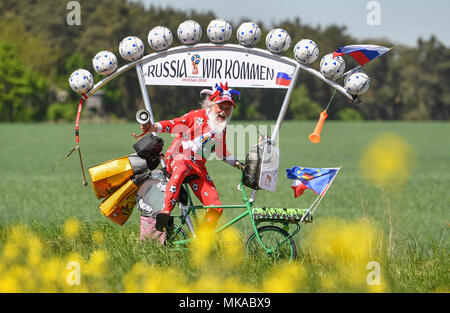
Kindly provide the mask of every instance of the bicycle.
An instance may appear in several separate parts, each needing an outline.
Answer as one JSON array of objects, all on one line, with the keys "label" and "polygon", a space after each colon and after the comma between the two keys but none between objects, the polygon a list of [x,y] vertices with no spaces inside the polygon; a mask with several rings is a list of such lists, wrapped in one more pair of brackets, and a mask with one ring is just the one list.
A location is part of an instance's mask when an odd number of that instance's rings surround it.
[{"label": "bicycle", "polygon": [[[177,247],[185,246],[196,238],[196,230],[199,226],[196,210],[218,208],[227,209],[245,209],[245,211],[236,216],[215,230],[215,234],[220,232],[248,216],[253,230],[245,242],[245,252],[248,257],[259,257],[263,255],[278,259],[294,260],[297,254],[297,249],[293,237],[300,231],[301,223],[311,223],[313,215],[329,187],[322,191],[308,208],[283,208],[259,207],[254,206],[256,190],[263,189],[274,191],[276,184],[279,162],[279,152],[270,139],[266,139],[254,146],[247,155],[245,169],[241,168],[241,178],[238,188],[242,193],[243,204],[221,205],[194,205],[187,183],[196,175],[189,176],[183,181],[178,200],[180,211],[179,215],[172,213],[171,223],[166,228],[166,244]],[[139,157],[140,149],[135,149],[138,153],[112,160],[90,168],[89,172],[93,183],[94,192],[98,198],[107,197],[99,206],[101,213],[118,225],[123,225],[129,218],[136,203],[141,211],[142,216],[155,218],[157,213],[162,210],[165,193],[169,175],[165,169],[164,157],[161,153],[163,142],[151,134],[144,143],[143,147],[151,147],[149,156]],[[245,192],[246,187],[254,190],[250,199]],[[262,177],[271,173],[273,174],[272,179]],[[155,169],[161,162],[162,168],[157,170]],[[296,229],[290,230],[290,225],[294,225]],[[271,182],[273,186],[267,185],[267,180]],[[256,165],[257,169],[251,168]]]},{"label": "bicycle", "polygon": [[[246,209],[244,212],[233,218],[215,230],[215,234],[220,232],[248,216],[252,225],[253,231],[247,238],[245,244],[245,250],[247,257],[259,257],[264,254],[275,259],[281,259],[291,261],[295,259],[297,254],[296,244],[293,238],[300,230],[300,222],[308,223],[313,221],[308,209],[292,208],[277,208],[253,207],[254,203],[247,195],[245,191],[244,178],[244,171],[242,170],[241,180],[238,188],[242,193],[243,204],[213,206],[195,205],[193,203],[192,198],[186,183],[182,184],[186,191],[188,204],[186,205],[180,204],[180,215],[172,214],[173,218],[180,221],[172,224],[167,233],[166,243],[172,246],[179,247],[186,245],[196,238],[196,230],[199,226],[196,211],[200,209],[216,208],[231,209]],[[188,239],[183,228],[185,225],[189,231],[192,237]],[[293,224],[297,227],[291,232],[288,232],[289,224]],[[260,226],[261,222],[270,224]],[[282,227],[275,225],[279,223]]]}]

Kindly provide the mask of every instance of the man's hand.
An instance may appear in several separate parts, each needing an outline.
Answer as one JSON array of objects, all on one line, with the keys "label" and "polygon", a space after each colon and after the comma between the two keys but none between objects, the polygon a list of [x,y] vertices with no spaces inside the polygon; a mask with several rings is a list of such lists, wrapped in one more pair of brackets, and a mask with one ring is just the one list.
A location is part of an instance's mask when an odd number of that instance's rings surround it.
[{"label": "man's hand", "polygon": [[152,124],[149,120],[149,122],[145,124],[141,124],[140,127],[141,131],[146,133],[147,132],[155,132],[157,129],[156,125]]},{"label": "man's hand", "polygon": [[245,169],[245,164],[241,163],[240,161],[236,160],[234,166],[235,167],[242,171],[243,170]]}]

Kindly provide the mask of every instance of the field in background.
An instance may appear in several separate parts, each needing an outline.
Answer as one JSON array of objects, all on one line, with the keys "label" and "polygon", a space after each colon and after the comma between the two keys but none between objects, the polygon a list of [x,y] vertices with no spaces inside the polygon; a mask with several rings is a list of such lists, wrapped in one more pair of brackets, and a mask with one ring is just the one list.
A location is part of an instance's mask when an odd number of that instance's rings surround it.
[{"label": "field in background", "polygon": [[[306,225],[296,237],[300,250],[299,262],[306,267],[313,280],[322,274],[315,272],[315,259],[307,257],[312,244],[320,246],[320,242],[301,240],[310,237],[315,228],[328,225],[331,218],[339,230],[339,223],[367,220],[382,233],[385,259],[382,263],[383,276],[390,286],[384,291],[414,291],[425,292],[450,289],[448,245],[448,237],[450,194],[448,190],[450,183],[449,161],[450,145],[450,127],[449,123],[423,122],[417,123],[381,122],[340,123],[327,121],[322,132],[322,143],[313,145],[306,138],[314,127],[314,122],[284,122],[280,137],[281,161],[276,193],[258,192],[256,206],[307,207],[314,197],[312,191],[307,191],[302,197],[295,199],[285,172],[286,168],[294,166],[317,167],[343,167],[316,213],[314,223]],[[52,166],[75,146],[72,124],[0,124],[0,241],[3,248],[7,241],[6,231],[12,225],[25,224],[50,247],[48,255],[66,257],[75,251],[87,258],[96,248],[92,235],[100,231],[103,235],[103,247],[109,254],[109,265],[113,272],[108,279],[108,288],[119,291],[123,289],[123,277],[137,262],[182,267],[187,273],[187,277],[195,276],[195,271],[185,264],[187,256],[180,257],[166,250],[137,244],[139,232],[139,212],[135,211],[123,228],[115,225],[101,215],[91,185],[84,188],[77,153],[64,161],[52,173]],[[359,161],[367,146],[381,133],[394,133],[406,140],[413,152],[407,183],[400,188],[382,190],[362,179],[359,169]],[[133,152],[132,145],[135,141],[130,134],[139,130],[135,123],[113,124],[82,124],[80,136],[85,166],[89,167]],[[236,188],[241,174],[221,161],[211,161],[206,164],[223,203],[239,203],[241,195]],[[244,263],[238,271],[245,281],[257,282],[269,266],[263,261],[257,264]],[[63,226],[66,220],[74,217],[82,223],[80,240],[68,243],[63,240]],[[307,291],[347,290],[333,285],[312,283]],[[240,221],[237,228],[246,236],[251,231],[248,221]],[[224,213],[222,222],[239,212]],[[164,136],[166,149],[170,143],[170,136]],[[395,169],[390,175],[396,175]]]}]

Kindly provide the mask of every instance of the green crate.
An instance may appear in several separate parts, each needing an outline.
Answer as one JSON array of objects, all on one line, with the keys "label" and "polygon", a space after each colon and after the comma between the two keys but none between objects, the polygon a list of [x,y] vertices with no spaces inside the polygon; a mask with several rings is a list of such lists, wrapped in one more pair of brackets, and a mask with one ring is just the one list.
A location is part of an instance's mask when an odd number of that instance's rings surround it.
[{"label": "green crate", "polygon": [[[269,208],[263,207],[261,208],[253,208],[252,211],[253,219],[257,222],[281,222],[296,223],[300,222],[304,215],[307,213],[308,209],[292,208]],[[312,222],[312,216],[307,216],[303,222]]]}]

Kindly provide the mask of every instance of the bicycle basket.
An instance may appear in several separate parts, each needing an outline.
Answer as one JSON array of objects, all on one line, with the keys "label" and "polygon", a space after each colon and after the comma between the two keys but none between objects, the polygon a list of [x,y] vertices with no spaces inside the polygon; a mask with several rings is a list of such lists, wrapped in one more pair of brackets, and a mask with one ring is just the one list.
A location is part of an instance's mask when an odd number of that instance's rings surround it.
[{"label": "bicycle basket", "polygon": [[255,190],[263,189],[274,192],[276,187],[279,163],[279,150],[275,145],[275,143],[266,136],[261,136],[257,145],[251,148],[247,155],[245,163],[244,177],[243,184]]},{"label": "bicycle basket", "polygon": [[[264,208],[253,208],[252,213],[253,219],[257,222],[279,222],[298,223],[302,220],[303,216],[307,213],[308,209],[292,208],[268,208],[262,207]],[[304,222],[312,222],[312,217],[308,214],[304,220]]]}]

